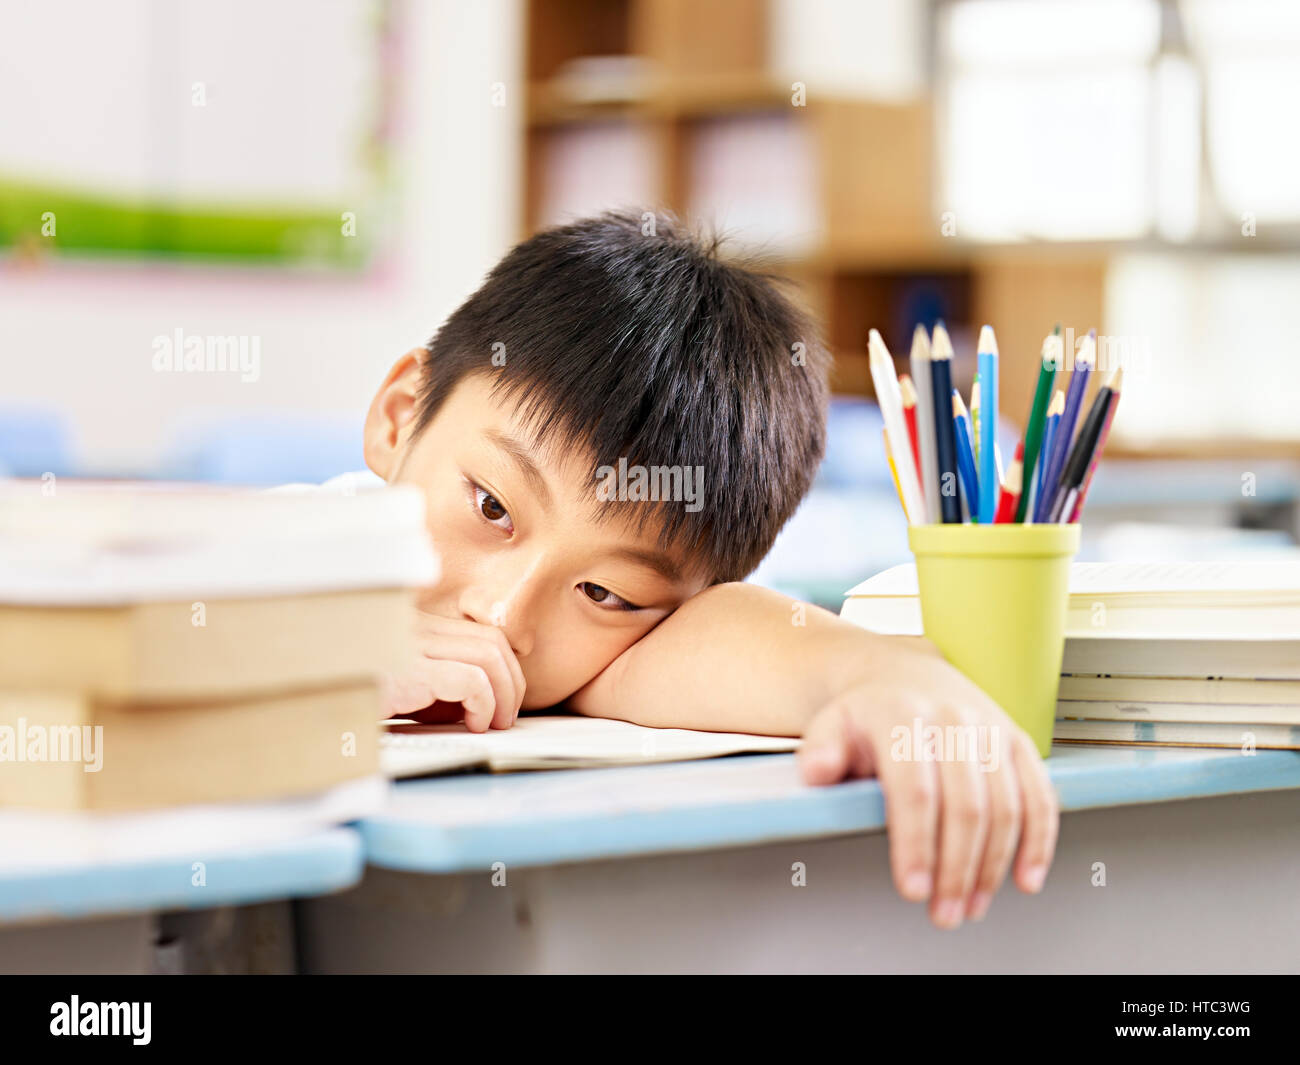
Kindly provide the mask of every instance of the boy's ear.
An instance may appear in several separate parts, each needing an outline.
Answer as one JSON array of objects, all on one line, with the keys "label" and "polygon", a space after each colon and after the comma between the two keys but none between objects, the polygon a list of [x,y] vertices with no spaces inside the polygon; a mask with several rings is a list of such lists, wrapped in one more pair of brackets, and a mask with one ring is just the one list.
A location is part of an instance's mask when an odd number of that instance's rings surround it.
[{"label": "boy's ear", "polygon": [[395,474],[416,413],[416,404],[422,377],[421,372],[422,360],[428,353],[424,347],[416,347],[400,358],[389,371],[368,410],[363,433],[364,457],[367,465],[373,472],[388,481]]}]

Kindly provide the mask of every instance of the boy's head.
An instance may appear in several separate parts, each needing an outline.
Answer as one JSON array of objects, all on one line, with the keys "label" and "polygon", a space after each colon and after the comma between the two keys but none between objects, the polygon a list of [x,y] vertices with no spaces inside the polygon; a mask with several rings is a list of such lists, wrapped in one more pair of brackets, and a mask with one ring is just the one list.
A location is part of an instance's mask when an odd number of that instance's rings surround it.
[{"label": "boy's head", "polygon": [[442,561],[443,574],[422,605],[427,611],[499,626],[513,645],[528,682],[525,708],[553,705],[577,690],[691,595],[714,583],[742,579],[759,563],[807,490],[824,453],[828,358],[811,325],[769,278],[720,259],[716,242],[699,242],[668,216],[609,214],[542,232],[514,248],[426,346],[398,360],[374,400],[366,422],[366,462],[386,480],[416,483],[427,494],[430,530]]}]

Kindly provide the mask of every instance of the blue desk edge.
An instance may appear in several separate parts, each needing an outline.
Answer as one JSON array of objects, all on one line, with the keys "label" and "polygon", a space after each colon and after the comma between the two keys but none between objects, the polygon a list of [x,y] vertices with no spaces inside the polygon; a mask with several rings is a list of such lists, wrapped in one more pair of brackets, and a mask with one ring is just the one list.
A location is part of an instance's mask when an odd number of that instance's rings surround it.
[{"label": "blue desk edge", "polygon": [[[733,802],[680,803],[663,809],[625,810],[605,814],[597,809],[456,824],[438,815],[439,798],[473,799],[475,792],[518,788],[523,799],[541,776],[551,779],[598,774],[608,792],[616,794],[620,775],[662,773],[664,765],[607,769],[569,770],[540,774],[478,775],[399,782],[397,792],[421,808],[418,814],[385,812],[358,822],[368,864],[391,869],[444,874],[490,870],[496,862],[522,867],[740,846],[874,832],[885,827],[885,803],[878,781],[868,779]],[[1234,751],[1058,745],[1047,763],[1064,812],[1300,787],[1300,751],[1260,751],[1248,757]],[[753,755],[694,763],[705,768],[727,762],[743,774],[743,767],[785,762],[793,769],[794,755]]]}]

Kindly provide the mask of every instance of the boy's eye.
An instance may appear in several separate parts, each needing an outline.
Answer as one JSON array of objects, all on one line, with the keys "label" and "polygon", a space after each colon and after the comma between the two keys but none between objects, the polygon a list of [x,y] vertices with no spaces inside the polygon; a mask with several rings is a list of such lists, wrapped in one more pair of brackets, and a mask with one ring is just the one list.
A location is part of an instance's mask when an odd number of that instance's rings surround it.
[{"label": "boy's eye", "polygon": [[497,499],[480,487],[475,486],[474,490],[477,509],[482,516],[491,523],[507,530],[513,529],[509,514]]},{"label": "boy's eye", "polygon": [[585,595],[592,601],[598,604],[609,608],[630,611],[643,609],[625,600],[603,587],[592,582],[584,582],[581,587]]}]

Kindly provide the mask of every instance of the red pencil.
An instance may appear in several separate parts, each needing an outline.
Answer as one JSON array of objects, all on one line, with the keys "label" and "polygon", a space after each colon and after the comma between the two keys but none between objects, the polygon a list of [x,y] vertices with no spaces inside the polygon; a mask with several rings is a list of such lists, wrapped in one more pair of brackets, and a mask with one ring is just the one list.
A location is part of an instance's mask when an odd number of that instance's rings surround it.
[{"label": "red pencil", "polygon": [[1024,443],[1023,438],[1017,446],[1013,461],[1007,470],[1002,482],[999,502],[994,519],[994,523],[1014,523],[1017,508],[1022,489]]},{"label": "red pencil", "polygon": [[917,418],[916,408],[917,400],[917,393],[909,375],[903,373],[899,380],[904,416],[914,460],[917,470],[921,470],[921,464],[918,441]]},{"label": "red pencil", "polygon": [[1080,488],[1076,502],[1069,520],[1072,523],[1078,521],[1091,481],[1096,470],[1110,430],[1121,395],[1122,375],[1122,366],[1117,368],[1107,386],[1112,389],[1113,395],[1084,480]]}]

